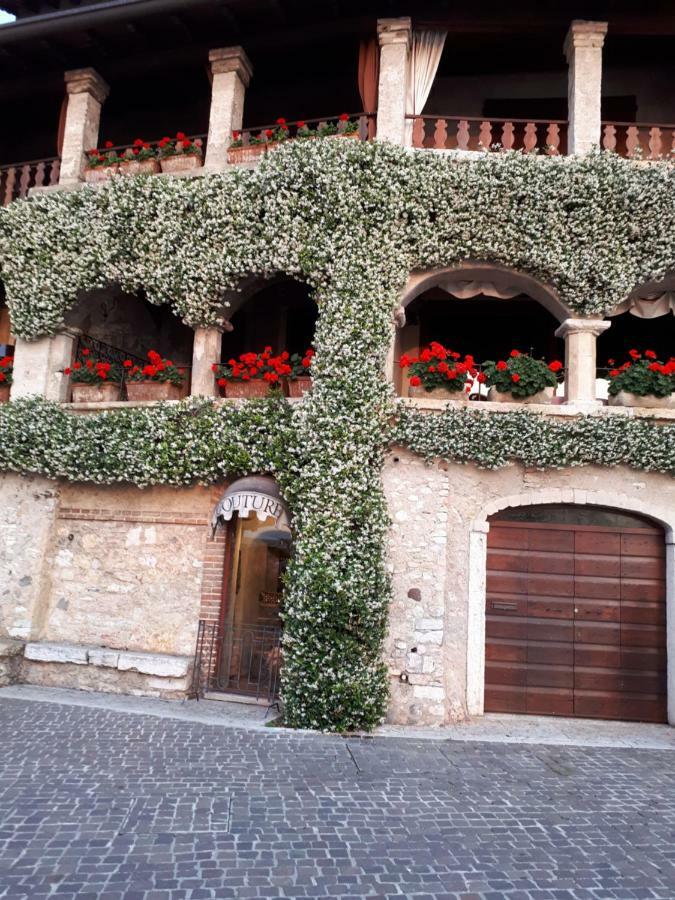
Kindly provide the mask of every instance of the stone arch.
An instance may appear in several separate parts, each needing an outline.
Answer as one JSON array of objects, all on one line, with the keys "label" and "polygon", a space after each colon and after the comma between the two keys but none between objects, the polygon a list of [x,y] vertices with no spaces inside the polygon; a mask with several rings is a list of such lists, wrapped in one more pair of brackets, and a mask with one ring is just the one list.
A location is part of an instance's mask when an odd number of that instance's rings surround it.
[{"label": "stone arch", "polygon": [[[291,352],[303,353],[313,341],[318,313],[318,308],[311,290],[305,280],[290,273],[276,272],[268,276],[251,275],[241,280],[236,290],[227,291],[223,297],[223,305],[219,311],[224,323],[224,332],[222,350],[224,360],[245,351],[260,352],[266,344],[272,345],[276,352],[281,352],[290,341],[292,345]],[[255,327],[256,316],[260,318],[260,327]],[[241,345],[240,338],[243,333],[246,346]]]},{"label": "stone arch", "polygon": [[[415,350],[420,341],[419,326],[411,326],[406,330],[406,310],[413,301],[435,287],[444,289],[450,294],[464,299],[482,294],[489,298],[504,300],[524,295],[542,307],[542,315],[549,314],[556,323],[560,324],[576,315],[552,286],[529,274],[499,264],[482,261],[466,261],[460,265],[412,271],[400,295],[394,318],[396,326],[387,363],[387,371],[399,394],[403,393],[403,379],[397,365],[397,361],[401,355]],[[552,337],[556,327],[552,324]]]},{"label": "stone arch", "polygon": [[675,726],[675,509],[665,504],[659,507],[641,502],[621,493],[557,488],[504,496],[487,504],[473,520],[469,537],[469,563],[466,672],[467,676],[467,708],[470,715],[482,715],[484,694],[487,537],[490,526],[489,517],[505,509],[530,505],[557,504],[602,506],[646,517],[663,528],[666,547],[666,614],[668,723]]},{"label": "stone arch", "polygon": [[539,302],[561,323],[566,319],[575,315],[568,305],[563,302],[558,293],[553,287],[529,274],[494,263],[478,261],[468,261],[459,265],[428,270],[417,270],[412,272],[400,296],[399,309],[403,311],[418,296],[431,288],[450,282],[485,282],[493,284],[499,289],[506,290],[513,289],[526,294]]}]

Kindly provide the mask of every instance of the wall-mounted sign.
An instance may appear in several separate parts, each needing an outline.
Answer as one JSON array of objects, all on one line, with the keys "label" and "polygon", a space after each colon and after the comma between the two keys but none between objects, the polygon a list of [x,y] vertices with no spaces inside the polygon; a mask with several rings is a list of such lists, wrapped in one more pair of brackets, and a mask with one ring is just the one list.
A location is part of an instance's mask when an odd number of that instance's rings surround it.
[{"label": "wall-mounted sign", "polygon": [[260,476],[252,476],[237,480],[229,486],[215,508],[212,518],[212,524],[215,529],[219,520],[230,521],[235,513],[244,518],[254,515],[261,521],[272,519],[276,524],[288,527],[290,516],[286,505],[281,497],[278,486],[272,478]]}]

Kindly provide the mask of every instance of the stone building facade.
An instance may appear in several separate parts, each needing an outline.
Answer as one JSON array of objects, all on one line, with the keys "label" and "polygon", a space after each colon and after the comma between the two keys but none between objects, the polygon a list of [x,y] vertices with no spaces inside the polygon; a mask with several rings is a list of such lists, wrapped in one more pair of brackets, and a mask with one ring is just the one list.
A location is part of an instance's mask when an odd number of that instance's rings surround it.
[{"label": "stone building facade", "polygon": [[[286,522],[240,517],[236,527],[212,528],[213,508],[234,483],[174,488],[99,485],[0,472],[0,684],[13,681],[179,699],[200,690],[194,664],[204,658],[204,630],[228,624],[224,609],[228,591],[240,591],[246,547],[259,570],[254,590],[265,610],[262,628],[271,633],[278,624],[273,611],[286,562]],[[395,446],[388,454],[382,478],[391,521],[386,556],[393,587],[384,655],[390,678],[389,722],[413,725],[441,725],[484,713],[486,690],[486,603],[489,599],[488,554],[491,529],[503,511],[553,507],[551,525],[580,508],[617,513],[605,521],[606,538],[619,541],[646,526],[663,546],[660,555],[619,552],[617,584],[626,578],[626,596],[598,595],[597,620],[621,622],[621,610],[634,603],[627,582],[639,583],[650,605],[639,611],[644,645],[664,686],[625,691],[639,697],[650,692],[663,698],[663,718],[675,724],[675,489],[671,475],[620,468],[589,466],[539,471],[515,462],[496,470],[428,460]],[[60,403],[74,416],[119,409],[120,403],[71,404],[66,370],[76,356],[84,332],[95,341],[141,355],[151,333],[160,350],[191,369],[191,395],[216,399],[213,373],[233,325],[192,330],[112,288],[102,288],[75,305],[64,328],[55,335],[13,343],[14,375],[10,402],[34,395]],[[397,359],[420,345],[421,313],[411,312],[420,296],[438,302],[437,290],[458,298],[491,297],[540,305],[552,317],[550,342],[557,338],[567,371],[564,392],[555,406],[530,408],[535,415],[572,419],[587,415],[641,417],[672,428],[675,410],[607,409],[597,391],[598,344],[612,321],[575,315],[552,289],[535,278],[478,260],[459,267],[412,273],[399,304],[387,375],[401,395],[405,395]],[[437,120],[433,140],[417,109],[410,109],[410,60],[416,37],[415,23],[403,16],[378,20],[372,36],[377,52],[378,110],[364,110],[359,134],[426,152],[456,150],[463,161],[479,150],[469,143],[468,119],[458,123],[456,147],[439,146],[451,118]],[[567,153],[583,154],[616,137],[601,117],[603,49],[608,23],[577,21],[570,23],[564,43],[568,90]],[[32,186],[31,197],[55,190],[78,190],[82,184],[85,152],[97,143],[110,85],[89,65],[66,71],[58,184]],[[256,70],[244,46],[212,48],[206,58],[212,82],[206,156],[195,177],[227,168],[231,132],[243,129],[246,92]],[[673,337],[674,275],[657,284],[640,285],[616,314],[627,315],[646,302],[660,304],[654,336],[665,343]],[[510,651],[526,655],[503,673],[525,692],[539,670],[529,666],[526,613],[516,623]],[[240,645],[230,651],[228,667],[242,662],[271,670],[280,660],[278,644]],[[555,703],[575,690],[574,664],[558,663],[550,687]],[[572,576],[586,577],[583,554],[552,560],[555,550],[541,552],[546,565],[572,565]],[[261,287],[252,281],[232,298],[232,310],[242,308]],[[282,299],[306,328],[316,312],[299,311],[303,298]],[[406,398],[408,404],[434,416],[443,404]],[[609,571],[616,561],[610,552],[598,552],[598,571]],[[273,325],[279,335],[292,333],[293,313]],[[581,625],[567,641],[573,657],[584,637]],[[505,613],[519,604],[515,590],[497,605]],[[477,403],[486,413],[508,412],[501,403]],[[649,147],[666,139],[655,125]],[[581,516],[579,528],[595,528],[594,519]],[[266,701],[274,700],[276,686],[267,685]],[[497,575],[506,582],[511,559]],[[660,594],[654,602],[646,596],[652,588]],[[509,638],[495,639],[504,652]]]}]

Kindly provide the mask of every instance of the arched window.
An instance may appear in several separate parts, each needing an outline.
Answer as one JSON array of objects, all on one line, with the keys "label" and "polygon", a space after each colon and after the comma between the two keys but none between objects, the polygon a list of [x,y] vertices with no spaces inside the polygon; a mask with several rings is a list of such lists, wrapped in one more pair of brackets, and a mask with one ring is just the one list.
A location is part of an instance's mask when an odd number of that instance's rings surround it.
[{"label": "arched window", "polygon": [[464,356],[470,354],[479,366],[485,361],[505,359],[513,349],[540,359],[561,360],[564,356],[564,342],[555,336],[556,327],[571,314],[554,292],[531,277],[487,264],[468,264],[460,268],[413,274],[402,298],[400,319],[406,321],[398,329],[394,358],[394,381],[399,393],[407,397],[407,379],[398,364],[402,355],[415,356],[419,350],[434,341]]},{"label": "arched window", "polygon": [[241,299],[240,305],[235,306],[236,296],[231,307],[230,330],[223,335],[222,348],[222,360],[226,361],[246,352],[261,352],[265,346],[271,346],[274,354],[286,351],[290,354],[303,354],[313,343],[318,308],[310,296],[310,290],[307,285],[290,279],[280,279],[260,286],[253,292],[247,291]]}]

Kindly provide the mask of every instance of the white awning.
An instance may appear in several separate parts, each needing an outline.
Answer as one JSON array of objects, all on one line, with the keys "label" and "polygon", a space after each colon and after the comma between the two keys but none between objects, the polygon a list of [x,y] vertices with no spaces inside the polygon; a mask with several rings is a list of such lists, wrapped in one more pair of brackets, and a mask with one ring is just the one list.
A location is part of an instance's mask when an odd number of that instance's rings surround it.
[{"label": "white awning", "polygon": [[290,521],[290,513],[282,497],[277,483],[273,478],[266,476],[249,476],[237,480],[228,487],[215,508],[212,517],[212,528],[216,528],[219,521],[230,521],[236,512],[243,519],[255,515],[261,522],[272,519],[277,526],[288,528]]}]

